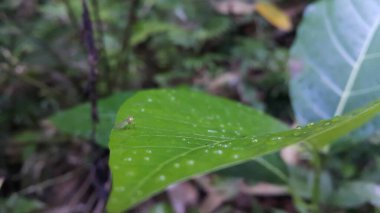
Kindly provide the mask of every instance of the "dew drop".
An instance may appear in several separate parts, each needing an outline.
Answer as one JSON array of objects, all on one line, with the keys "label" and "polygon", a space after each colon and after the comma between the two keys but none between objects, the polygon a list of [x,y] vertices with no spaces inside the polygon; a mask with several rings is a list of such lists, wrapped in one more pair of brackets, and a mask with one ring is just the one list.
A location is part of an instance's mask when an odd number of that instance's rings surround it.
[{"label": "dew drop", "polygon": [[152,102],[154,101],[150,98],[148,98],[147,100],[148,102]]},{"label": "dew drop", "polygon": [[144,112],[146,110],[143,108],[142,107],[141,112]]},{"label": "dew drop", "polygon": [[180,168],[180,164],[179,163],[175,163],[174,166],[176,168]]},{"label": "dew drop", "polygon": [[274,141],[278,141],[282,140],[282,137],[272,137],[271,140]]},{"label": "dew drop", "polygon": [[207,149],[205,149],[204,152],[207,153],[210,151]]},{"label": "dew drop", "polygon": [[224,153],[223,152],[222,150],[216,150],[215,153],[220,155]]},{"label": "dew drop", "polygon": [[297,127],[295,128],[299,130],[303,128],[301,126],[297,126]]},{"label": "dew drop", "polygon": [[146,153],[151,154],[152,152],[152,150],[148,150],[150,149],[146,150]]},{"label": "dew drop", "polygon": [[252,138],[251,142],[253,143],[257,143],[258,141],[258,139],[254,138]]},{"label": "dew drop", "polygon": [[209,133],[217,133],[217,131],[215,130],[208,130]]},{"label": "dew drop", "polygon": [[144,157],[144,160],[149,161],[151,159],[148,157]]},{"label": "dew drop", "polygon": [[122,187],[118,187],[117,186],[116,191],[121,192],[125,191],[125,187],[121,186]]},{"label": "dew drop", "polygon": [[323,125],[326,126],[332,125],[331,124],[331,122],[327,122]]},{"label": "dew drop", "polygon": [[162,181],[166,180],[166,177],[164,175],[160,175],[159,178],[160,181]]},{"label": "dew drop", "polygon": [[189,160],[188,159],[187,164],[191,166],[192,164],[193,166],[195,162],[194,161],[194,160]]},{"label": "dew drop", "polygon": [[301,135],[301,133],[300,132],[299,132],[292,133],[294,134],[292,135],[297,137]]},{"label": "dew drop", "polygon": [[129,171],[124,174],[127,176],[134,176],[136,174],[132,171]]},{"label": "dew drop", "polygon": [[240,156],[236,154],[234,155],[233,156],[234,159],[238,159]]},{"label": "dew drop", "polygon": [[123,159],[125,160],[123,161],[127,161],[131,162],[132,160],[132,158],[130,157],[128,157]]},{"label": "dew drop", "polygon": [[307,127],[315,126],[314,125],[314,123],[312,122],[308,124],[307,123]]}]

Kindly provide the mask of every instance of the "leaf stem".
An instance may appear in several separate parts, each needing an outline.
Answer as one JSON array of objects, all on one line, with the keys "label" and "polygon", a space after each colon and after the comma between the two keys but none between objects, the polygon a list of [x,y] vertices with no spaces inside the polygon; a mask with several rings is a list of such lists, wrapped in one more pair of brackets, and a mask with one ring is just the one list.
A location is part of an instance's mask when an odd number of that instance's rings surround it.
[{"label": "leaf stem", "polygon": [[321,159],[320,154],[317,148],[316,148],[311,144],[306,145],[309,149],[309,150],[312,155],[312,163],[314,167],[313,186],[312,190],[311,207],[311,212],[318,213],[320,212],[319,204],[320,202],[320,185],[322,169],[321,163]]},{"label": "leaf stem", "polygon": [[297,203],[299,208],[298,210],[301,212],[307,212],[307,206],[308,206],[302,198],[292,189],[290,181],[286,174],[279,169],[274,166],[263,158],[256,158],[254,160],[270,171],[282,180],[283,180],[286,185],[287,185],[287,189],[288,191],[295,203]]},{"label": "leaf stem", "polygon": [[287,175],[284,173],[279,169],[274,166],[267,161],[262,158],[257,158],[254,160],[270,171],[277,176],[283,181],[286,183],[289,181]]}]

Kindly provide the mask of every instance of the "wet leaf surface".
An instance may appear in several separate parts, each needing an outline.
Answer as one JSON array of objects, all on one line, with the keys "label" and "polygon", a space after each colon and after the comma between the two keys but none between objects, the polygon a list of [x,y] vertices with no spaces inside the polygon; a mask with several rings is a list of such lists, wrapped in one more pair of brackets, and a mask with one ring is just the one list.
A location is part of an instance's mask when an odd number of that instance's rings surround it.
[{"label": "wet leaf surface", "polygon": [[256,110],[228,100],[210,96],[201,93],[182,90],[154,90],[141,92],[126,101],[119,110],[115,125],[130,116],[134,116],[134,123],[123,129],[113,128],[110,139],[110,164],[113,180],[113,188],[108,205],[108,211],[113,212],[119,212],[135,205],[176,182],[185,180],[195,175],[199,175],[238,164],[259,156],[276,151],[288,145],[303,141],[308,141],[317,145],[324,145],[346,134],[364,123],[376,115],[380,110],[380,103],[373,104],[350,115],[338,117],[286,131],[287,127],[280,122]]}]

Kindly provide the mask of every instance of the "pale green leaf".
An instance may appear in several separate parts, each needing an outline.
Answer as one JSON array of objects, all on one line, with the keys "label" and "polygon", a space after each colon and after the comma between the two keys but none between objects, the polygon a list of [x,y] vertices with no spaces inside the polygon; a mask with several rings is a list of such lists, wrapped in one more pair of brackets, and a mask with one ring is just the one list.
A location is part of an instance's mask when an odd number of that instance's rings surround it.
[{"label": "pale green leaf", "polygon": [[[380,13],[380,1],[376,0],[333,0],[322,0],[309,6],[305,12],[304,18],[298,30],[296,39],[291,51],[290,67],[292,72],[291,89],[292,102],[297,119],[300,124],[331,118],[335,115],[342,115],[365,105],[380,98]],[[380,129],[380,117],[367,125],[355,135],[361,138],[366,137]]]}]

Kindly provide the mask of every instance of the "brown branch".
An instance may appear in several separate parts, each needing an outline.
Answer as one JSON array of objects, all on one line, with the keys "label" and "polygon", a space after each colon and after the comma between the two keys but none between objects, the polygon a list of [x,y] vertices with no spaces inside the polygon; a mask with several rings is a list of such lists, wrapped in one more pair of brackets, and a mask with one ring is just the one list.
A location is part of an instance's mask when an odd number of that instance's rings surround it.
[{"label": "brown branch", "polygon": [[94,41],[92,24],[86,2],[86,0],[82,0],[83,10],[82,19],[83,29],[82,33],[84,43],[86,47],[88,54],[88,62],[89,66],[88,79],[88,87],[89,97],[91,104],[91,116],[93,123],[93,138],[94,140],[96,129],[96,124],[99,120],[97,109],[97,94],[96,90],[97,76],[97,68],[98,56]]}]

